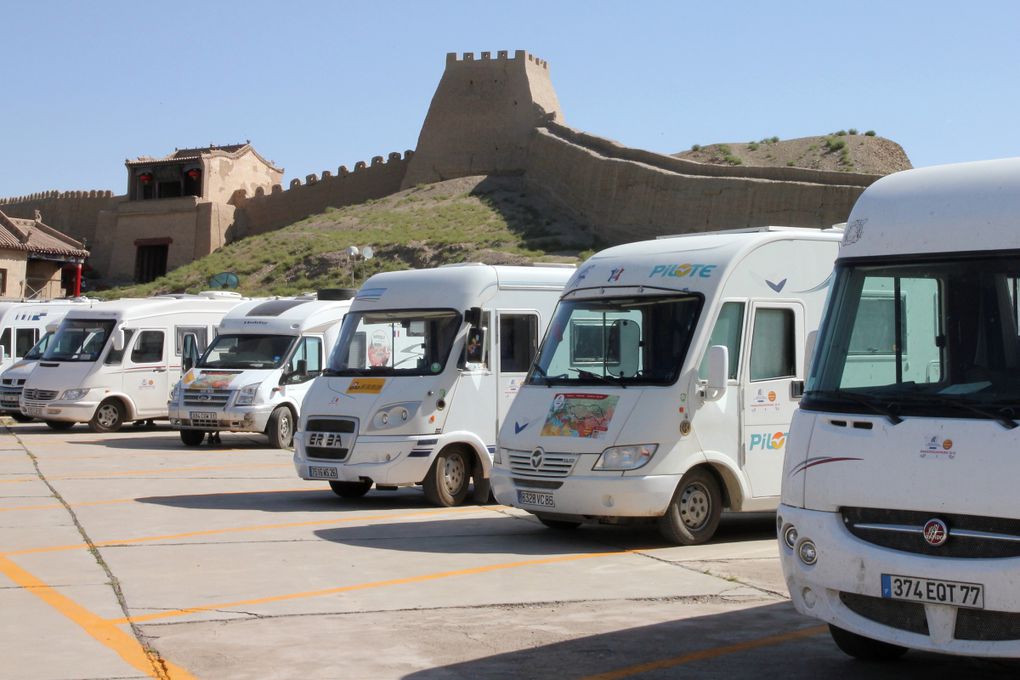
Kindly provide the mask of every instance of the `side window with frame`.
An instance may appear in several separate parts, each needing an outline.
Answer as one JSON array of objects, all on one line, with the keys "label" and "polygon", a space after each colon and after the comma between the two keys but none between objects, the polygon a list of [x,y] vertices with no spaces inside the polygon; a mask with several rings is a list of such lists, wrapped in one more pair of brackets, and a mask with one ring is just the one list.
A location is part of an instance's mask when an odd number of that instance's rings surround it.
[{"label": "side window with frame", "polygon": [[179,326],[175,328],[176,333],[175,356],[183,356],[185,337],[189,335],[194,337],[195,347],[200,354],[205,350],[208,345],[208,332],[207,328],[202,326],[194,327]]},{"label": "side window with frame", "polygon": [[[118,351],[113,348],[111,341],[111,346],[104,361],[104,365],[120,365],[122,362],[125,350]],[[124,332],[125,341],[124,342],[124,348],[131,347],[131,342],[135,331],[131,329],[126,329]]]},{"label": "side window with frame", "polygon": [[[288,382],[293,384],[308,381],[318,376],[322,369],[322,341],[320,337],[308,336],[302,339],[291,358],[288,367]],[[304,371],[299,370],[299,364],[303,364]]]},{"label": "side window with frame", "polygon": [[739,361],[741,349],[744,318],[746,304],[744,302],[730,301],[722,305],[699,369],[699,377],[706,380],[708,376],[707,349],[718,344],[728,347],[728,379],[737,380]]},{"label": "side window with frame", "polygon": [[796,376],[795,315],[793,308],[770,308],[760,307],[756,309],[752,334],[750,360],[750,381],[758,381]]},{"label": "side window with frame", "polygon": [[163,331],[148,330],[143,330],[139,334],[131,354],[131,362],[137,364],[158,363],[163,361],[164,339],[164,335]]},{"label": "side window with frame", "polygon": [[532,313],[522,313],[518,314],[500,314],[499,319],[499,337],[500,371],[504,373],[526,373],[529,369],[537,352],[538,340],[538,316]]},{"label": "side window with frame", "polygon": [[34,328],[17,328],[15,332],[14,352],[16,357],[22,357],[34,346],[38,339],[38,330]]}]

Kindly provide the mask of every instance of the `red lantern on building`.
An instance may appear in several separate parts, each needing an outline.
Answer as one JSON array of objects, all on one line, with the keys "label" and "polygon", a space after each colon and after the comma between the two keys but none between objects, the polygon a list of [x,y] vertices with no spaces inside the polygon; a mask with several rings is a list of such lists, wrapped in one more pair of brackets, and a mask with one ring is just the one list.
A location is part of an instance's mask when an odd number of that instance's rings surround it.
[{"label": "red lantern on building", "polygon": [[197,181],[201,175],[201,170],[193,168],[186,172],[186,174],[192,181]]},{"label": "red lantern on building", "polygon": [[153,174],[149,172],[141,173],[138,178],[143,185],[147,185],[151,183],[153,179]]}]

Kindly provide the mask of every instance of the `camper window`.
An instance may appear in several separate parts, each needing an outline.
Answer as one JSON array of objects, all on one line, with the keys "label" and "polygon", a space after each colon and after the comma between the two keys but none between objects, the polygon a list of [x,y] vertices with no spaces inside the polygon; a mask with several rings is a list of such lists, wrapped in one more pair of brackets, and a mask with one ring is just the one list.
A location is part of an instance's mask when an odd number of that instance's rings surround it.
[{"label": "camper window", "polygon": [[[316,377],[321,371],[322,339],[317,337],[305,337],[300,342],[290,360],[287,371],[287,382],[291,384],[305,382]],[[300,371],[301,367],[304,367],[304,372]]]},{"label": "camper window", "polygon": [[499,337],[500,371],[506,373],[514,372],[519,373],[524,373],[528,371],[536,353],[538,340],[538,316],[534,314],[501,314],[499,318]]},{"label": "camper window", "polygon": [[425,375],[441,373],[444,368],[461,325],[461,314],[452,310],[409,309],[348,313],[344,319],[339,340],[332,355],[328,373],[332,375]]},{"label": "camper window", "polygon": [[113,319],[65,319],[61,325],[46,351],[43,357],[46,361],[78,361],[87,362],[96,361],[106,345],[115,324]]},{"label": "camper window", "polygon": [[137,342],[131,354],[131,362],[135,364],[156,363],[163,361],[164,336],[163,331],[146,330],[140,332]]},{"label": "camper window", "polygon": [[29,352],[36,342],[38,338],[38,330],[34,328],[20,328],[15,330],[15,352],[14,356],[18,357],[22,357]]},{"label": "camper window", "polygon": [[[104,362],[105,365],[120,365],[123,359],[125,349],[117,350],[112,346]],[[124,344],[125,348],[130,346],[131,340],[135,331],[131,329],[124,329]]]},{"label": "camper window", "polygon": [[206,327],[176,327],[176,333],[175,356],[183,356],[185,337],[190,335],[194,337],[195,346],[199,353],[203,352],[208,344]]},{"label": "camper window", "polygon": [[796,359],[794,313],[792,309],[758,308],[755,312],[754,325],[752,333],[750,364],[750,380],[755,381],[796,376]]},{"label": "camper window", "polygon": [[5,358],[11,356],[11,328],[5,328],[0,335],[0,346],[3,349]]}]

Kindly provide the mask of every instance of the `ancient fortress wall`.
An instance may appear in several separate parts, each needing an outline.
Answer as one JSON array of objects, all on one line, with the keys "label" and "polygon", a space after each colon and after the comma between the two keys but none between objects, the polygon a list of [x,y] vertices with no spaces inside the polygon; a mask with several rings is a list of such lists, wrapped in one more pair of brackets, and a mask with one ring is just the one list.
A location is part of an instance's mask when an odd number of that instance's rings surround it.
[{"label": "ancient fortress wall", "polygon": [[403,183],[403,188],[464,176],[520,172],[525,164],[532,131],[538,125],[564,119],[549,74],[548,63],[520,49],[511,55],[506,51],[480,53],[476,60],[474,53],[466,53],[459,60],[456,53],[448,54],[444,73],[433,98],[420,134],[414,156]]},{"label": "ancient fortress wall", "polygon": [[108,190],[92,190],[90,191],[49,191],[18,197],[0,198],[0,209],[9,216],[28,219],[33,219],[36,209],[40,212],[45,223],[58,229],[78,240],[85,239],[89,245],[95,243],[99,211],[115,209],[116,204],[124,198],[118,197]]},{"label": "ancient fortress wall", "polygon": [[[537,129],[530,145],[525,181],[528,188],[546,196],[575,215],[580,222],[588,224],[601,241],[609,245],[651,238],[664,234],[771,225],[825,227],[845,220],[856,198],[875,177],[845,173],[821,173],[805,170],[798,181],[758,177],[761,170],[790,170],[785,168],[743,168],[744,173],[717,174],[718,167],[689,162],[693,169],[673,163],[679,159],[623,147],[611,141],[574,133],[560,125]],[[708,170],[694,175],[677,171],[682,167],[695,171]]]},{"label": "ancient fortress wall", "polygon": [[230,202],[236,207],[235,222],[227,236],[228,241],[277,229],[323,211],[329,207],[342,207],[389,195],[399,190],[414,152],[406,151],[404,155],[394,152],[385,160],[380,156],[374,157],[369,165],[362,161],[355,164],[353,172],[341,165],[336,174],[327,170],[318,175],[308,175],[303,183],[295,178],[286,191],[277,184],[269,194],[257,190],[253,197],[242,191],[235,192]]}]

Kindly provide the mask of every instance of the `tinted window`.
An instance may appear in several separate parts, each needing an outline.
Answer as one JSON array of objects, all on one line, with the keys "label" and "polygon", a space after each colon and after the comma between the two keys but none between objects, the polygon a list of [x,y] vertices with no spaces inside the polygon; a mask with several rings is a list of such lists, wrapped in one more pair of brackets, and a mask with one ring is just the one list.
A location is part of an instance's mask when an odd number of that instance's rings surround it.
[{"label": "tinted window", "polygon": [[758,308],[755,313],[750,362],[750,381],[796,376],[795,352],[794,313],[792,309],[776,309]]},{"label": "tinted window", "polygon": [[131,355],[131,361],[136,364],[161,362],[163,358],[164,333],[161,331],[141,331]]},{"label": "tinted window", "polygon": [[[732,380],[737,379],[737,374],[741,347],[745,302],[725,302],[722,307],[708,343],[708,347],[722,345],[728,347],[728,378]],[[702,379],[708,378],[707,350],[698,372]]]},{"label": "tinted window", "polygon": [[538,317],[533,314],[504,314],[499,317],[499,323],[500,371],[505,372],[514,372],[525,373],[529,369],[537,350]]}]

